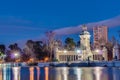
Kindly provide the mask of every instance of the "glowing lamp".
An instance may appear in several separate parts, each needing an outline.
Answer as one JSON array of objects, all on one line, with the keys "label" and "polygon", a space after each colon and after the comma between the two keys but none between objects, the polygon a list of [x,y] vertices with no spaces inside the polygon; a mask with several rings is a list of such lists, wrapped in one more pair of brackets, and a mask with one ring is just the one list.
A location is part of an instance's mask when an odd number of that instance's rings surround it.
[{"label": "glowing lamp", "polygon": [[65,51],[64,49],[64,53],[67,53],[66,49]]},{"label": "glowing lamp", "polygon": [[96,52],[99,53],[99,50],[97,48]]},{"label": "glowing lamp", "polygon": [[44,61],[48,61],[50,59],[47,57],[45,57]]},{"label": "glowing lamp", "polygon": [[15,57],[19,56],[18,55],[18,53],[14,53]]},{"label": "glowing lamp", "polygon": [[77,53],[80,53],[81,51],[82,50],[77,50]]}]

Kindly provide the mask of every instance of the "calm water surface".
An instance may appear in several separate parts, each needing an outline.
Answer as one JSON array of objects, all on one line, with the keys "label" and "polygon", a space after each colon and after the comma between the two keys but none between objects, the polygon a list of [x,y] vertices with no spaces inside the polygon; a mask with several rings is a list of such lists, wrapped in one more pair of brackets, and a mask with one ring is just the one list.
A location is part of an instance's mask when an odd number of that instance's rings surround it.
[{"label": "calm water surface", "polygon": [[51,68],[47,67],[43,68],[37,67],[14,67],[10,68],[4,67],[5,68],[0,68],[0,80],[120,80],[120,68],[113,68],[97,67],[92,67],[94,68],[90,67],[88,68],[86,67],[63,67]]}]

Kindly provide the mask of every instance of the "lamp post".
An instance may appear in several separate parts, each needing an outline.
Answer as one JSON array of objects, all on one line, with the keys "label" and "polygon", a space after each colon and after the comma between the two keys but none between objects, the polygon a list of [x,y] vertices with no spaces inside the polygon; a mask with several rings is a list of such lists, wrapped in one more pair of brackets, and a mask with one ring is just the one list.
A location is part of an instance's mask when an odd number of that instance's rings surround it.
[{"label": "lamp post", "polygon": [[16,60],[20,57],[20,53],[18,52],[14,52],[14,58],[16,63]]}]

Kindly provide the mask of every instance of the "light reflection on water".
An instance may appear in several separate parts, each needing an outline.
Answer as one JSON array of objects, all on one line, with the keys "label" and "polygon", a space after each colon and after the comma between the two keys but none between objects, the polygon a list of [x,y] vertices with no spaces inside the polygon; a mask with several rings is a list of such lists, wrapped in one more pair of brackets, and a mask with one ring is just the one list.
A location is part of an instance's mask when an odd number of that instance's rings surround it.
[{"label": "light reflection on water", "polygon": [[33,67],[14,67],[10,68],[6,67],[0,68],[0,80],[120,80],[120,68],[113,68],[97,67],[92,67],[94,68],[90,67],[89,68],[85,67],[65,67],[49,68],[50,67],[41,68],[37,66]]},{"label": "light reflection on water", "polygon": [[12,68],[13,74],[13,80],[20,80],[20,67],[14,67]]}]

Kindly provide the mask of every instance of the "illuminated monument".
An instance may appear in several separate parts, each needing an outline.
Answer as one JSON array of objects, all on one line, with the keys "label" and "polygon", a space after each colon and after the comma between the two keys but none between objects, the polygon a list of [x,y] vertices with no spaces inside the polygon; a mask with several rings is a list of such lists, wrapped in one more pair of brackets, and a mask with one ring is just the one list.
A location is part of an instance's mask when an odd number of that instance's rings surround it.
[{"label": "illuminated monument", "polygon": [[87,28],[84,24],[82,28],[82,33],[79,35],[80,39],[80,48],[82,51],[82,55],[83,53],[82,58],[83,60],[87,60],[88,59],[93,60],[92,53],[90,47],[90,39],[91,35],[90,34],[87,30]]},{"label": "illuminated monument", "polygon": [[64,49],[60,49],[57,45],[57,43],[56,43],[54,55],[56,60],[57,59],[59,61],[84,61],[89,60],[93,61],[94,60],[98,61],[103,60],[107,61],[108,59],[107,54],[107,50],[104,46],[102,49],[99,49],[91,50],[90,45],[90,39],[91,35],[90,34],[87,30],[87,28],[84,24],[82,27],[82,33],[79,35],[80,39],[80,47],[76,49],[71,51],[69,49],[69,51]]}]

